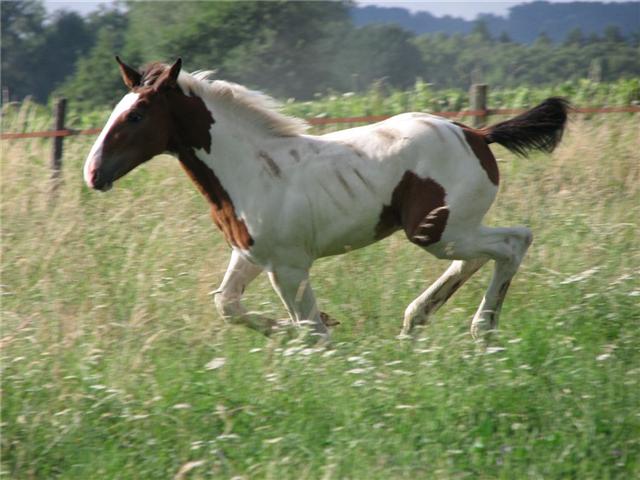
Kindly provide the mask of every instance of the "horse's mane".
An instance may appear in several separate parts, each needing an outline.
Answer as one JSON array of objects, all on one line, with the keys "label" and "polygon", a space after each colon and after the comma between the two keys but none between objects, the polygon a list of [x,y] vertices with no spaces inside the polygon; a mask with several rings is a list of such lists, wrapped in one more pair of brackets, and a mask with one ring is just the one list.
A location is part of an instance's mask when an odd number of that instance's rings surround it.
[{"label": "horse's mane", "polygon": [[[281,113],[281,104],[271,97],[258,91],[252,91],[241,85],[221,80],[215,80],[211,78],[215,72],[211,71],[197,71],[190,74],[181,72],[178,79],[178,84],[186,94],[196,94],[206,102],[222,104],[235,114],[244,116],[250,121],[266,129],[269,133],[284,137],[304,134],[308,128],[306,121]],[[141,83],[145,85],[152,85],[168,66],[164,64],[155,63],[147,66],[144,71]]]}]

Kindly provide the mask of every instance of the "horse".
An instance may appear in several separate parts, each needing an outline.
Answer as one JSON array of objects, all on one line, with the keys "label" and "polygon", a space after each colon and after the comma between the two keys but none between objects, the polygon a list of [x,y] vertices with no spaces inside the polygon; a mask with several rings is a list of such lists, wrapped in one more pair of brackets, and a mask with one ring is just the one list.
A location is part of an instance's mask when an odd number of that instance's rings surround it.
[{"label": "horse", "polygon": [[181,58],[171,65],[154,62],[139,72],[116,57],[122,78],[129,91],[115,107],[84,163],[84,180],[89,188],[107,192],[116,180],[160,153],[174,155],[210,205],[212,218],[231,248],[230,262],[214,298],[215,307],[225,322],[245,325],[268,336],[279,327],[276,321],[245,309],[240,300],[246,288],[263,270],[285,306],[296,331],[304,331],[315,342],[330,341],[331,316],[319,311],[308,275],[314,260],[363,248],[402,229],[409,241],[438,258],[452,261],[447,270],[406,308],[400,336],[412,336],[416,326],[424,324],[487,261],[494,260],[494,274],[470,325],[473,338],[486,338],[496,327],[508,287],[533,239],[529,227],[487,227],[481,222],[496,197],[500,178],[498,164],[488,145],[496,142],[522,157],[533,150],[552,152],[561,139],[570,106],[564,98],[552,97],[517,117],[478,129],[422,112],[404,113],[374,124],[316,136],[307,133],[307,123],[282,113],[272,98],[234,83],[211,79],[211,71],[183,72]]}]

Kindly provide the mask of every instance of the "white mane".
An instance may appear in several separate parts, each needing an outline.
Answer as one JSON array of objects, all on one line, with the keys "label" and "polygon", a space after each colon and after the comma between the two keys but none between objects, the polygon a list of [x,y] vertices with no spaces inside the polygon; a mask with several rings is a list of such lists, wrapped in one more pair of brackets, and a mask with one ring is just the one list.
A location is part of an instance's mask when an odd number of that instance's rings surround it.
[{"label": "white mane", "polygon": [[284,137],[302,134],[307,131],[308,125],[305,121],[285,114],[280,111],[281,106],[276,100],[260,92],[250,90],[241,85],[220,80],[213,80],[209,78],[215,73],[211,71],[196,71],[191,74],[181,73],[178,80],[179,85],[187,94],[191,91],[202,98],[205,102],[209,101],[223,104],[235,114],[241,115],[268,130],[269,133]]}]

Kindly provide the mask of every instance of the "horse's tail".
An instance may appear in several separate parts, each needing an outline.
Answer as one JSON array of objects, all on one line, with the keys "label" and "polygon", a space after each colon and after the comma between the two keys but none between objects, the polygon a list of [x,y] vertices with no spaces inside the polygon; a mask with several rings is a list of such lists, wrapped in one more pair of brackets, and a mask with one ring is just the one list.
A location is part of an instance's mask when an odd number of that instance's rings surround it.
[{"label": "horse's tail", "polygon": [[498,143],[515,153],[525,157],[531,150],[540,150],[548,153],[553,151],[560,141],[564,130],[570,105],[566,99],[558,97],[550,97],[537,106],[509,120],[487,127],[481,131],[487,143]]}]

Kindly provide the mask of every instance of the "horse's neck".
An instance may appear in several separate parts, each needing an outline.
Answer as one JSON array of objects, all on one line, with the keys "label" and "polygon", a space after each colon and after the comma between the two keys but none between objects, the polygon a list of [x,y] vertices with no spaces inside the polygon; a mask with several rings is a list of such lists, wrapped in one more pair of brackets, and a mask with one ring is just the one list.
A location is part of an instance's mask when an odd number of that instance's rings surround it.
[{"label": "horse's neck", "polygon": [[257,176],[261,165],[256,161],[258,154],[265,146],[273,141],[271,137],[253,125],[248,125],[243,122],[220,118],[216,123],[211,132],[212,144],[210,153],[200,151],[199,155],[202,160],[223,179],[225,183],[237,183],[246,184],[247,179]]},{"label": "horse's neck", "polygon": [[[191,148],[187,145],[182,145],[177,153],[182,164],[210,201],[217,203],[217,198],[211,198],[214,193],[224,192],[223,196],[237,194],[247,189],[248,183],[259,176],[261,166],[259,161],[259,153],[276,139],[256,125],[251,124],[243,119],[234,119],[233,116],[226,115],[224,109],[219,109],[214,106],[208,106],[213,113],[215,121],[209,131],[211,138],[209,148]],[[195,178],[206,178],[208,193],[203,190],[202,179],[199,183]],[[200,167],[207,166],[207,172]]]}]

